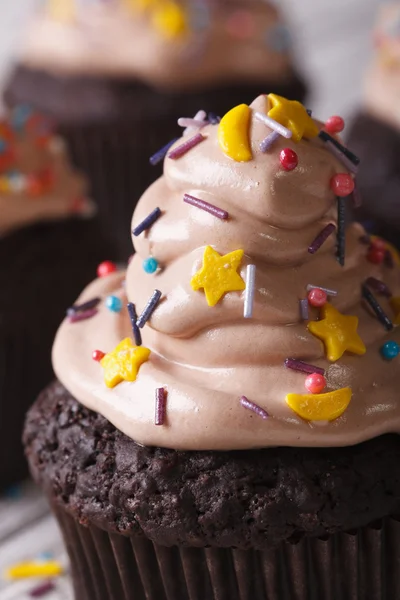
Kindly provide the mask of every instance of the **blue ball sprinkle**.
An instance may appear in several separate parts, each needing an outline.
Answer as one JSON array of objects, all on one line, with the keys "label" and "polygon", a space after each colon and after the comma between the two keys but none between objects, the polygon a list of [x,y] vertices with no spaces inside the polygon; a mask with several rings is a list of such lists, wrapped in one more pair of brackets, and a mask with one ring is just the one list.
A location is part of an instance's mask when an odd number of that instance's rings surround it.
[{"label": "blue ball sprinkle", "polygon": [[274,51],[278,53],[284,53],[291,49],[291,38],[290,33],[286,26],[278,24],[268,31],[266,37],[266,42],[269,47]]},{"label": "blue ball sprinkle", "polygon": [[398,343],[394,341],[387,341],[381,348],[381,353],[382,355],[385,359],[390,361],[397,357],[400,353],[400,347]]},{"label": "blue ball sprinkle", "polygon": [[115,296],[111,295],[106,298],[106,305],[108,309],[112,311],[117,313],[121,311],[122,307],[122,303],[121,299]]},{"label": "blue ball sprinkle", "polygon": [[151,257],[147,257],[143,262],[143,268],[146,273],[151,274],[155,273],[158,268],[158,262],[155,258]]}]

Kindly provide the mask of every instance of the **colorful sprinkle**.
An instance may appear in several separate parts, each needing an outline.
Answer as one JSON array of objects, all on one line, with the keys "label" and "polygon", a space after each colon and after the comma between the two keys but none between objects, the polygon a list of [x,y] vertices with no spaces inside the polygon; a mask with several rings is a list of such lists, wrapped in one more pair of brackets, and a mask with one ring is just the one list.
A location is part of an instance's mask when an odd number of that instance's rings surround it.
[{"label": "colorful sprinkle", "polygon": [[149,215],[132,230],[132,234],[135,236],[139,236],[142,232],[150,228],[157,220],[161,215],[161,211],[159,207],[156,207]]},{"label": "colorful sprinkle", "polygon": [[307,374],[311,374],[316,373],[322,375],[326,374],[323,368],[312,365],[296,359],[290,358],[286,358],[284,362],[285,367],[293,370]]},{"label": "colorful sprinkle", "polygon": [[219,116],[212,112],[211,111],[208,115],[208,120],[212,125],[216,125],[220,123],[221,119]]},{"label": "colorful sprinkle", "polygon": [[309,291],[313,289],[317,288],[325,292],[326,292],[327,295],[330,296],[334,297],[338,295],[338,292],[335,290],[330,289],[325,287],[313,285],[314,284],[307,284],[306,288],[308,292]]},{"label": "colorful sprinkle", "polygon": [[378,319],[387,331],[393,330],[393,323],[386,314],[383,309],[365,283],[362,286],[362,296],[366,301],[374,312]]},{"label": "colorful sprinkle", "polygon": [[179,146],[169,152],[168,158],[175,160],[181,157],[193,148],[206,139],[202,134],[198,133],[193,137],[188,140]]},{"label": "colorful sprinkle", "polygon": [[255,413],[263,419],[265,420],[269,418],[269,414],[262,408],[244,396],[243,395],[240,399],[240,404],[245,408]]},{"label": "colorful sprinkle", "polygon": [[207,121],[199,120],[195,118],[191,118],[181,117],[178,120],[178,125],[181,127],[188,128],[192,128],[200,129],[207,125]]},{"label": "colorful sprinkle", "polygon": [[228,212],[213,205],[205,201],[188,194],[184,194],[183,201],[189,204],[207,212],[220,219],[225,220],[229,218],[229,214]]},{"label": "colorful sprinkle", "polygon": [[319,129],[313,120],[308,114],[304,106],[299,101],[291,101],[275,94],[268,94],[267,97],[272,107],[268,112],[268,116],[275,121],[289,130],[292,134],[292,138],[294,142],[299,142],[303,137],[309,139],[316,137],[319,133]]},{"label": "colorful sprinkle", "polygon": [[150,318],[156,307],[159,302],[162,295],[161,291],[155,290],[150,298],[143,311],[137,320],[137,326],[142,329]]},{"label": "colorful sprinkle", "polygon": [[282,125],[277,121],[268,116],[256,111],[253,116],[258,120],[264,123],[264,124],[284,138],[289,139],[293,136],[292,131],[286,127]]},{"label": "colorful sprinkle", "polygon": [[61,564],[56,561],[49,561],[47,562],[22,562],[12,566],[7,569],[5,574],[7,578],[15,580],[15,579],[19,579],[35,577],[56,577],[62,574],[64,570]]},{"label": "colorful sprinkle", "polygon": [[286,401],[290,408],[303,419],[310,421],[332,421],[341,416],[347,408],[350,402],[352,396],[352,392],[351,388],[341,388],[341,389],[321,394],[287,394]]},{"label": "colorful sprinkle", "polygon": [[124,338],[116,347],[112,352],[106,354],[103,358],[100,363],[104,370],[104,380],[107,387],[112,388],[124,381],[135,382],[139,369],[142,364],[150,359],[150,350],[142,346],[135,346],[130,338]]},{"label": "colorful sprinkle", "polygon": [[255,287],[256,265],[248,265],[246,269],[246,283],[244,303],[244,318],[252,318],[253,314],[254,299],[255,291]]},{"label": "colorful sprinkle", "polygon": [[288,148],[283,148],[280,153],[280,162],[284,170],[288,171],[292,171],[297,167],[298,163],[298,157],[296,153],[292,149]]},{"label": "colorful sprinkle", "polygon": [[92,359],[97,362],[99,362],[104,358],[105,354],[105,353],[99,350],[94,350],[92,353]]},{"label": "colorful sprinkle", "polygon": [[228,157],[237,162],[246,162],[252,160],[252,155],[250,137],[250,133],[251,109],[246,104],[242,104],[235,107],[225,114],[221,120],[218,127],[218,142],[221,149]]},{"label": "colorful sprinkle", "polygon": [[392,293],[388,287],[384,282],[373,277],[369,277],[365,282],[367,286],[371,288],[376,292],[388,298],[392,297]]},{"label": "colorful sprinkle", "polygon": [[53,581],[50,580],[43,583],[30,590],[29,595],[30,597],[34,598],[38,598],[42,597],[52,591],[55,590],[55,586]]},{"label": "colorful sprinkle", "polygon": [[117,313],[121,311],[122,307],[122,303],[121,299],[114,295],[111,295],[106,298],[105,303],[106,307],[111,311]]},{"label": "colorful sprinkle", "polygon": [[352,177],[347,173],[338,173],[331,178],[330,183],[330,187],[333,192],[336,196],[341,198],[346,197],[353,193],[354,189],[354,181]]},{"label": "colorful sprinkle", "polygon": [[340,133],[344,130],[345,124],[345,123],[342,117],[338,116],[331,116],[326,121],[324,126],[326,130],[327,131],[332,134],[335,134]]},{"label": "colorful sprinkle", "polygon": [[165,157],[170,149],[180,138],[175,138],[167,144],[150,157],[149,161],[152,166],[155,166],[161,162]]},{"label": "colorful sprinkle", "polygon": [[348,159],[346,155],[334,144],[330,141],[326,141],[325,144],[326,148],[341,162],[344,167],[354,174],[358,173],[358,166]]},{"label": "colorful sprinkle", "polygon": [[346,351],[359,355],[365,354],[366,348],[364,343],[358,333],[359,318],[355,316],[346,315],[342,314],[334,307],[330,303],[326,303],[321,309],[322,320],[309,322],[307,326],[309,331],[316,337],[324,342],[328,360],[334,362],[340,359]]},{"label": "colorful sprinkle", "polygon": [[300,315],[302,319],[302,320],[307,321],[309,318],[309,314],[308,299],[306,298],[302,299],[301,298],[299,302],[300,304]]},{"label": "colorful sprinkle", "polygon": [[206,296],[207,304],[211,307],[215,306],[227,292],[238,291],[244,290],[246,286],[244,281],[238,272],[244,252],[241,248],[225,255],[221,255],[214,249],[210,246],[207,246],[204,251],[202,268],[194,274],[191,280],[191,286],[194,291],[203,289]]},{"label": "colorful sprinkle", "polygon": [[398,343],[394,341],[388,341],[382,346],[380,350],[382,355],[385,359],[386,360],[390,361],[396,358],[400,353],[400,347]]},{"label": "colorful sprinkle", "polygon": [[323,229],[313,241],[308,248],[308,252],[313,255],[324,243],[332,233],[336,230],[336,226],[334,224],[330,223]]},{"label": "colorful sprinkle", "polygon": [[79,305],[74,305],[72,306],[67,309],[67,316],[71,316],[77,313],[89,310],[94,308],[100,303],[101,299],[100,297],[96,297],[83,303]]},{"label": "colorful sprinkle", "polygon": [[254,17],[250,11],[243,9],[237,9],[230,13],[229,17],[226,21],[225,26],[228,33],[233,37],[241,39],[245,39],[250,38],[254,35],[256,27],[256,23]]},{"label": "colorful sprinkle", "polygon": [[345,203],[346,201],[344,197],[338,197],[337,200],[338,220],[337,239],[337,259],[340,265],[344,266],[345,262],[346,242],[346,210]]},{"label": "colorful sprinkle", "polygon": [[100,263],[97,268],[97,273],[98,277],[105,277],[114,272],[117,271],[117,267],[115,263],[111,261],[105,261],[101,263]]},{"label": "colorful sprinkle", "polygon": [[70,315],[68,319],[70,323],[75,323],[92,318],[93,317],[98,313],[98,310],[96,308],[85,311],[84,311]]},{"label": "colorful sprinkle", "polygon": [[260,149],[263,153],[267,152],[278,139],[279,139],[280,135],[277,131],[272,131],[269,135],[264,138],[260,144]]},{"label": "colorful sprinkle", "polygon": [[382,264],[385,258],[385,250],[375,246],[372,244],[368,251],[367,256],[367,260],[372,263],[378,265]]},{"label": "colorful sprinkle", "polygon": [[353,164],[357,166],[360,164],[360,160],[357,156],[344,146],[338,142],[335,138],[331,136],[323,130],[319,132],[319,137],[322,141],[326,142],[330,142],[348,158]]},{"label": "colorful sprinkle", "polygon": [[144,271],[148,274],[152,274],[156,272],[159,266],[158,262],[155,258],[150,256],[143,260],[143,267]]},{"label": "colorful sprinkle", "polygon": [[365,234],[359,237],[359,242],[364,245],[370,245],[371,241],[371,239],[369,235],[367,234]]},{"label": "colorful sprinkle", "polygon": [[311,290],[310,290],[308,294],[308,301],[310,305],[314,307],[319,308],[326,304],[328,298],[327,293],[323,290],[319,288],[315,288]]},{"label": "colorful sprinkle", "polygon": [[165,420],[166,416],[166,402],[167,398],[166,396],[166,392],[164,388],[157,388],[155,395],[156,396],[155,401],[155,425],[160,426],[164,425]]},{"label": "colorful sprinkle", "polygon": [[305,387],[307,391],[313,394],[320,394],[325,389],[326,385],[326,380],[324,376],[318,373],[312,373],[306,378],[305,383]]},{"label": "colorful sprinkle", "polygon": [[137,324],[137,317],[136,308],[134,304],[130,302],[130,303],[127,304],[127,308],[131,323],[132,330],[136,346],[141,346],[142,344],[142,339],[140,330]]}]

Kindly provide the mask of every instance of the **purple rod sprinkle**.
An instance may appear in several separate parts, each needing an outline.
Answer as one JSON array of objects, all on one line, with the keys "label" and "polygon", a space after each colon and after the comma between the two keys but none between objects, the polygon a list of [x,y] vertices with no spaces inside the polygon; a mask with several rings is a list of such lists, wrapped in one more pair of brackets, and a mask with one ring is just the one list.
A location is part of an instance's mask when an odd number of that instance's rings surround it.
[{"label": "purple rod sprinkle", "polygon": [[34,588],[29,592],[30,597],[35,598],[39,598],[54,590],[55,588],[54,582],[50,580],[40,584]]},{"label": "purple rod sprinkle", "polygon": [[75,315],[80,312],[84,312],[94,308],[100,303],[101,299],[100,297],[96,297],[80,305],[74,305],[67,309],[67,316],[71,317],[71,316]]},{"label": "purple rod sprinkle", "polygon": [[355,165],[359,165],[360,159],[353,153],[347,148],[338,142],[335,138],[330,135],[325,131],[321,130],[319,133],[319,138],[326,142],[330,142],[339,150]]},{"label": "purple rod sprinkle", "polygon": [[279,139],[280,135],[277,131],[272,131],[269,135],[264,138],[260,144],[260,150],[264,153],[268,151],[275,142]]},{"label": "purple rod sprinkle", "polygon": [[221,119],[219,116],[212,112],[211,111],[208,115],[208,121],[212,124],[214,125],[219,124],[219,123]]},{"label": "purple rod sprinkle", "polygon": [[205,201],[195,197],[188,194],[184,194],[183,201],[189,204],[205,211],[220,219],[225,220],[230,216],[228,212],[213,205]]},{"label": "purple rod sprinkle", "polygon": [[159,207],[157,207],[140,223],[132,230],[132,232],[134,236],[138,236],[144,231],[150,228],[161,215],[161,211]]},{"label": "purple rod sprinkle", "polygon": [[155,290],[152,295],[148,302],[143,311],[137,320],[137,326],[142,329],[146,323],[149,319],[154,311],[160,299],[162,294],[160,290]]},{"label": "purple rod sprinkle", "polygon": [[155,415],[155,425],[160,426],[164,424],[166,415],[166,392],[164,388],[156,388]]},{"label": "purple rod sprinkle", "polygon": [[326,374],[324,369],[304,362],[299,360],[290,358],[286,358],[284,362],[285,367],[293,370],[308,374],[318,373],[318,374],[322,375]]},{"label": "purple rod sprinkle", "polygon": [[365,282],[367,286],[371,288],[376,292],[388,298],[392,298],[392,293],[388,287],[384,282],[373,277],[369,277]]},{"label": "purple rod sprinkle", "polygon": [[161,162],[163,160],[171,146],[177,142],[179,138],[175,138],[158,151],[153,155],[150,157],[149,161],[152,166],[154,166]]},{"label": "purple rod sprinkle", "polygon": [[94,308],[89,310],[73,314],[69,316],[69,320],[71,323],[75,323],[84,320],[94,317],[98,312],[98,310]]},{"label": "purple rod sprinkle", "polygon": [[141,346],[142,344],[141,332],[137,324],[137,315],[135,305],[132,303],[128,303],[127,306],[128,311],[131,323],[132,330],[134,337],[136,346]]},{"label": "purple rod sprinkle", "polygon": [[346,240],[345,236],[346,218],[346,210],[345,206],[346,198],[344,197],[338,197],[337,200],[338,218],[337,241],[337,259],[340,265],[344,266],[345,262]]},{"label": "purple rod sprinkle", "polygon": [[387,331],[391,331],[393,328],[393,324],[380,305],[372,293],[364,283],[362,286],[362,295],[369,305],[374,312],[378,319]]},{"label": "purple rod sprinkle", "polygon": [[330,223],[321,231],[309,246],[308,251],[310,254],[314,254],[321,247],[331,234],[335,231],[336,227],[334,224]]},{"label": "purple rod sprinkle", "polygon": [[308,299],[306,298],[300,300],[300,310],[301,318],[306,321],[307,320],[309,320],[309,316]]},{"label": "purple rod sprinkle", "polygon": [[245,408],[250,410],[260,416],[264,420],[269,418],[269,416],[267,412],[259,406],[253,402],[249,400],[244,396],[243,395],[240,399],[240,404]]},{"label": "purple rod sprinkle", "polygon": [[181,157],[194,147],[206,139],[200,132],[173,150],[168,154],[168,158],[173,159],[177,159]]}]

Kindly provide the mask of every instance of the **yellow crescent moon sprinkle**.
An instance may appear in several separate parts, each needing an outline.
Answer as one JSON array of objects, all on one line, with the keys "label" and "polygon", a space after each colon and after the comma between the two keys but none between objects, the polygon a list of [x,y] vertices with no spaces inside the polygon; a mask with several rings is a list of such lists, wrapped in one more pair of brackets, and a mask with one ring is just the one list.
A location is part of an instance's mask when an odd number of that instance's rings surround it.
[{"label": "yellow crescent moon sprinkle", "polygon": [[252,160],[252,154],[250,141],[249,130],[251,115],[251,109],[245,104],[241,104],[232,109],[224,115],[219,124],[218,133],[218,140],[220,147],[225,154],[232,159],[238,162],[246,162]]},{"label": "yellow crescent moon sprinkle", "polygon": [[331,421],[342,415],[347,408],[350,402],[352,395],[352,389],[348,387],[321,394],[299,394],[291,393],[286,396],[286,401],[290,408],[305,420],[312,421]]}]

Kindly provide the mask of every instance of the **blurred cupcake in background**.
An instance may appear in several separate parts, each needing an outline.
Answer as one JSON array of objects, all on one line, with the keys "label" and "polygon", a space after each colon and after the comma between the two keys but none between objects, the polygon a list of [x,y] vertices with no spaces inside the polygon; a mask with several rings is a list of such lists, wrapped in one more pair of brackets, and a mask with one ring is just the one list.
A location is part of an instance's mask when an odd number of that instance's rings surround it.
[{"label": "blurred cupcake in background", "polygon": [[360,159],[357,181],[363,205],[355,211],[356,218],[366,222],[369,229],[400,247],[400,4],[390,3],[381,8],[374,35],[375,53],[366,75],[363,105],[352,126],[349,137],[349,145]]},{"label": "blurred cupcake in background", "polygon": [[2,277],[0,292],[0,448],[0,487],[4,487],[25,475],[27,471],[20,440],[24,414],[35,395],[53,376],[49,356],[52,341],[58,322],[84,282],[95,273],[97,265],[108,251],[106,240],[101,239],[98,224],[92,217],[94,205],[89,199],[86,180],[70,166],[64,143],[53,133],[47,120],[21,105],[0,121],[0,270]]},{"label": "blurred cupcake in background", "polygon": [[292,66],[290,35],[276,8],[262,0],[116,0],[84,2],[80,0],[47,0],[28,30],[6,93],[7,103],[28,102],[56,119],[71,148],[73,160],[89,177],[102,222],[118,243],[118,258],[126,259],[131,251],[127,229],[133,209],[141,193],[161,172],[162,152],[149,163],[149,158],[182,133],[176,121],[180,117],[192,119],[197,115],[196,122],[180,121],[181,125],[191,124],[187,134],[197,134],[205,122],[215,119],[235,103],[251,101],[254,96],[273,88],[278,94],[300,100],[304,97],[305,87]]}]

